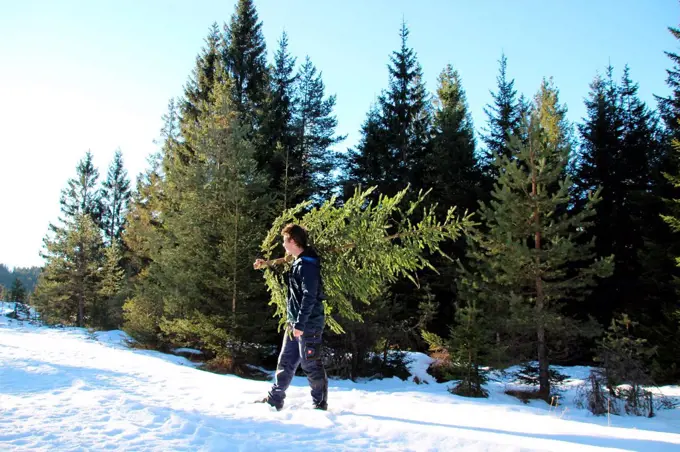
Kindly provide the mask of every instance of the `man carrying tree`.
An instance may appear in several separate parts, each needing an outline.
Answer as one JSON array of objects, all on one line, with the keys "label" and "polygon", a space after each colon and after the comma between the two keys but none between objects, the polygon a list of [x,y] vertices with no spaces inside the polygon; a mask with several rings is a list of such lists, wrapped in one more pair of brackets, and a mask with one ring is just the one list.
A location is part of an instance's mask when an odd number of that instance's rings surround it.
[{"label": "man carrying tree", "polygon": [[[274,384],[266,397],[258,402],[267,403],[279,410],[284,406],[285,393],[300,364],[307,375],[315,409],[327,410],[328,379],[322,360],[321,351],[322,335],[325,324],[320,258],[313,248],[309,247],[307,232],[304,228],[296,224],[288,224],[281,231],[286,254],[295,258],[286,277],[287,283],[287,319],[282,348],[279,356]],[[266,260],[257,259],[254,264],[255,270],[270,265]]]}]

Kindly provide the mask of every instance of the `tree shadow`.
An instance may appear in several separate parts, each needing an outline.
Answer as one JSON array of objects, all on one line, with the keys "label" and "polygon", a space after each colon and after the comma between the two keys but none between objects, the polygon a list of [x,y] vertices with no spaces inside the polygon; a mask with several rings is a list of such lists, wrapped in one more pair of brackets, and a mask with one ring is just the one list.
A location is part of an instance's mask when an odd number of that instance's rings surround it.
[{"label": "tree shadow", "polygon": [[81,390],[115,388],[123,388],[126,384],[117,384],[115,380],[134,378],[139,381],[139,376],[132,376],[127,373],[93,368],[70,366],[32,359],[23,361],[26,365],[22,367],[6,367],[0,371],[0,393],[16,395],[59,391],[76,386]]},{"label": "tree shadow", "polygon": [[594,436],[582,434],[552,434],[530,433],[469,426],[460,426],[453,424],[445,424],[439,423],[406,419],[377,415],[355,413],[350,411],[342,411],[339,415],[351,415],[359,417],[365,417],[377,420],[400,422],[428,427],[447,428],[521,437],[573,443],[577,447],[576,445],[583,445],[599,447],[616,448],[625,450],[648,451],[675,451],[680,450],[680,443],[661,440],[654,440],[634,438],[623,438],[599,436]]}]

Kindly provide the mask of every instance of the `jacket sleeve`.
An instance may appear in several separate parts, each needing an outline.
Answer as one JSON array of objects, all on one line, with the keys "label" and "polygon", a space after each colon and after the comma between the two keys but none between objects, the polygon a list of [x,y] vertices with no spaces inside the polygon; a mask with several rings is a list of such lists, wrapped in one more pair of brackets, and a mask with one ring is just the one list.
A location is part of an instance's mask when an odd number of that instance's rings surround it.
[{"label": "jacket sleeve", "polygon": [[320,303],[317,296],[320,277],[320,268],[316,265],[303,263],[300,270],[302,298],[297,320],[293,328],[304,331],[308,319],[316,303]]}]

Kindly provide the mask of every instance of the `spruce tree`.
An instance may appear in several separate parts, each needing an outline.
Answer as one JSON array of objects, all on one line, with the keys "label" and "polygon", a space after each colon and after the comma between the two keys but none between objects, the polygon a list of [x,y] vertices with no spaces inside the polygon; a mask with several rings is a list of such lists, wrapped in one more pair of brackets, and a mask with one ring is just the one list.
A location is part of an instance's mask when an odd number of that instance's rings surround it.
[{"label": "spruce tree", "polygon": [[21,281],[16,277],[9,290],[8,300],[17,303],[24,303],[26,300],[26,290],[24,286]]},{"label": "spruce tree", "polygon": [[491,328],[486,322],[489,317],[484,315],[483,310],[477,307],[477,302],[468,297],[464,305],[459,304],[455,312],[455,323],[450,327],[448,339],[444,339],[433,333],[424,330],[423,336],[432,351],[445,351],[449,361],[444,366],[446,370],[443,378],[457,380],[457,384],[449,390],[456,395],[472,397],[488,397],[488,392],[482,386],[488,381],[487,371],[481,363],[488,363],[493,345],[493,336]]},{"label": "spruce tree", "polygon": [[428,150],[431,122],[431,107],[429,97],[424,84],[422,70],[414,50],[408,46],[409,31],[403,22],[400,32],[401,47],[390,56],[389,73],[389,87],[379,96],[377,106],[371,109],[362,131],[363,137],[357,149],[352,150],[348,163],[348,174],[350,183],[368,186],[376,185],[380,193],[394,195],[409,183],[415,188],[421,188],[425,170],[424,164]]},{"label": "spruce tree", "polygon": [[579,127],[582,139],[576,176],[581,196],[597,187],[602,187],[602,198],[590,235],[596,237],[596,251],[599,256],[615,255],[615,266],[613,276],[601,282],[591,296],[597,303],[592,311],[601,323],[608,323],[615,313],[624,311],[640,315],[650,299],[642,279],[645,244],[645,237],[649,237],[656,221],[649,217],[658,217],[658,213],[649,210],[658,208],[650,197],[653,161],[658,158],[659,146],[658,130],[651,112],[639,99],[636,85],[631,81],[627,68],[624,72],[621,84],[614,82],[613,67],[608,67],[605,77],[597,76],[591,85],[591,92],[586,103],[588,116]]},{"label": "spruce tree", "polygon": [[101,217],[101,205],[100,194],[96,187],[99,172],[92,163],[92,154],[88,151],[84,159],[79,162],[76,169],[76,177],[68,180],[67,188],[63,190],[60,201],[62,217],[58,225],[50,224],[48,234],[44,239],[44,251],[40,254],[47,262],[36,287],[35,303],[47,321],[66,323],[78,326],[92,325],[92,308],[98,301],[99,270],[101,263],[103,244],[99,226]]},{"label": "spruce tree", "polygon": [[513,136],[511,143],[512,159],[502,155],[497,162],[499,173],[490,203],[482,203],[480,214],[487,231],[475,235],[475,246],[471,251],[473,269],[468,273],[470,290],[460,292],[472,301],[479,299],[478,307],[488,314],[498,313],[498,306],[504,306],[508,317],[503,330],[508,334],[501,342],[511,338],[517,342],[513,355],[521,359],[537,359],[539,368],[539,393],[545,400],[549,399],[551,389],[549,375],[551,344],[564,337],[577,332],[574,326],[576,320],[563,316],[564,305],[583,299],[594,285],[595,277],[605,277],[610,271],[608,260],[595,260],[591,243],[579,243],[578,238],[594,214],[594,206],[598,199],[598,192],[593,192],[579,212],[569,212],[563,207],[570,203],[569,190],[572,183],[565,171],[570,151],[566,132],[551,133],[550,125],[561,123],[553,114],[560,111],[557,93],[545,83],[534,102],[530,115],[524,121],[523,140]]},{"label": "spruce tree", "polygon": [[[264,104],[267,98],[268,82],[268,72],[266,58],[267,54],[265,41],[262,32],[262,24],[259,19],[253,0],[239,0],[229,25],[225,25],[223,49],[223,59],[226,71],[231,81],[230,85],[233,105],[235,109],[239,114],[239,120],[255,132],[261,123]],[[265,164],[269,156],[260,155],[259,165]]]},{"label": "spruce tree", "polygon": [[[650,347],[646,340],[635,335],[633,331],[638,324],[630,319],[625,313],[616,318],[612,319],[610,326],[597,346],[595,361],[600,363],[606,386],[611,396],[625,400],[625,410],[628,414],[643,415],[653,412],[653,408],[648,401],[648,392],[642,387],[653,383],[645,364],[656,351],[654,347]],[[619,387],[626,384],[628,387]]]},{"label": "spruce tree", "polygon": [[[677,122],[680,117],[680,56],[675,52],[665,51],[666,56],[672,61],[674,67],[666,70],[667,75],[666,84],[671,91],[670,95],[666,97],[654,95],[658,102],[661,116],[665,122],[666,128],[671,134],[673,139],[680,139],[680,124]],[[676,40],[680,40],[680,29],[676,27],[668,27],[669,31]]]},{"label": "spruce tree", "polygon": [[370,304],[385,293],[386,286],[404,277],[417,285],[414,273],[425,268],[436,271],[426,256],[441,252],[441,244],[449,240],[456,240],[471,225],[469,217],[458,216],[455,207],[450,208],[443,219],[438,217],[433,206],[423,206],[427,194],[420,190],[413,201],[408,201],[410,186],[392,196],[379,194],[375,202],[371,200],[376,187],[370,187],[366,190],[356,190],[353,196],[340,205],[332,198],[317,208],[309,210],[311,201],[301,203],[278,216],[260,246],[265,258],[269,259],[264,267],[266,283],[271,294],[271,302],[276,308],[276,315],[285,321],[286,292],[283,274],[274,270],[280,266],[287,267],[291,261],[290,256],[271,259],[280,249],[280,232],[285,224],[295,221],[309,231],[312,246],[319,252],[324,262],[322,273],[326,302],[327,323],[333,332],[343,332],[342,320],[363,321],[357,305]]},{"label": "spruce tree", "polygon": [[70,222],[79,215],[88,215],[97,224],[101,224],[101,196],[97,186],[98,185],[99,173],[98,169],[94,166],[91,153],[88,149],[83,159],[78,162],[76,169],[76,177],[68,180],[66,188],[62,190],[60,198],[61,211],[64,216],[62,221]]},{"label": "spruce tree", "polygon": [[514,86],[514,79],[508,79],[507,70],[507,57],[502,53],[500,61],[499,74],[497,78],[497,93],[491,92],[493,103],[486,106],[484,110],[487,117],[487,125],[483,139],[486,145],[486,152],[484,157],[485,171],[493,177],[498,175],[494,173],[498,167],[492,164],[496,158],[504,156],[510,159],[512,155],[509,144],[510,137],[519,135],[522,113],[526,107],[522,97],[517,98],[517,92]]},{"label": "spruce tree", "polygon": [[125,270],[121,267],[122,253],[118,244],[114,243],[104,249],[104,253],[98,302],[93,309],[93,319],[97,324],[107,328],[116,329],[122,326],[123,303],[125,295]]},{"label": "spruce tree", "polygon": [[123,164],[122,152],[118,149],[115,153],[114,158],[108,170],[107,178],[103,183],[103,188],[101,194],[102,217],[101,224],[104,234],[105,243],[109,246],[115,245],[119,247],[122,243],[122,235],[125,225],[125,219],[131,195],[129,186],[130,182]]},{"label": "spruce tree", "polygon": [[459,73],[449,64],[441,73],[438,79],[439,84],[437,91],[431,151],[426,157],[425,186],[432,189],[431,198],[445,208],[456,205],[461,211],[475,209],[480,192],[482,175],[475,153],[474,127]]},{"label": "spruce tree", "polygon": [[26,289],[23,284],[19,278],[15,278],[15,279],[9,291],[9,301],[14,301],[14,307],[13,318],[17,319],[24,318],[28,318],[29,314],[28,308],[25,304],[27,301],[27,293]]},{"label": "spruce tree", "polygon": [[161,131],[161,136],[163,140],[161,150],[149,158],[149,168],[138,176],[136,188],[132,196],[124,233],[124,241],[131,273],[132,295],[123,304],[123,319],[125,331],[139,341],[149,344],[156,344],[159,339],[159,326],[163,311],[163,297],[153,277],[154,271],[158,271],[154,262],[163,246],[165,236],[163,227],[164,219],[170,203],[166,193],[168,189],[165,179],[166,169],[171,169],[173,151],[179,144],[179,126],[175,103],[171,100],[168,106],[168,113],[164,115],[164,125]]},{"label": "spruce tree", "polygon": [[[253,145],[248,138],[248,128],[242,125],[230,96],[231,84],[225,75],[225,83],[216,85],[210,102],[201,105],[203,113],[193,127],[186,128],[184,139],[191,145],[196,157],[191,165],[167,165],[163,196],[169,200],[163,202],[162,229],[151,244],[158,243],[158,247],[149,248],[152,262],[133,299],[125,305],[129,328],[150,337],[154,328],[158,327],[157,336],[166,344],[193,346],[216,358],[234,355],[237,342],[246,339],[257,342],[268,334],[267,321],[263,307],[257,304],[262,298],[262,287],[254,280],[251,264],[259,243],[266,232],[266,219],[271,213],[267,178],[257,171]],[[159,316],[157,326],[138,318],[148,312]]]},{"label": "spruce tree", "polygon": [[284,210],[294,204],[293,199],[299,197],[302,192],[299,173],[294,156],[296,139],[293,127],[293,114],[296,107],[295,84],[298,79],[295,69],[296,59],[289,54],[288,47],[288,35],[284,32],[279,42],[279,47],[274,54],[274,63],[270,70],[270,95],[266,111],[267,115],[261,133],[264,148],[274,150],[270,164],[271,185],[279,195]]},{"label": "spruce tree", "polygon": [[320,203],[330,198],[336,185],[334,174],[339,165],[338,153],[330,147],[343,140],[345,136],[335,136],[335,129],[337,125],[337,120],[333,113],[336,99],[335,94],[325,98],[325,89],[322,79],[322,74],[317,72],[316,68],[307,56],[298,74],[295,92],[297,103],[292,123],[292,127],[295,139],[294,158],[299,166],[293,168],[297,170],[302,190],[301,196],[292,200],[294,204],[311,198]]},{"label": "spruce tree", "polygon": [[[430,145],[431,151],[426,158],[426,168],[424,184],[431,191],[431,201],[438,204],[440,211],[455,205],[460,212],[474,211],[483,194],[483,176],[475,154],[474,127],[459,73],[450,64],[440,73],[435,100],[433,131]],[[458,278],[457,267],[454,260],[464,258],[465,243],[463,238],[455,243],[451,242],[442,246],[449,258],[433,256],[433,260],[441,275],[429,274],[422,275],[424,282],[429,285],[439,306],[438,313],[431,328],[435,333],[445,334],[454,316],[457,290],[455,282]]]},{"label": "spruce tree", "polygon": [[217,23],[213,23],[211,27],[208,35],[205,39],[205,45],[196,59],[196,65],[187,83],[184,88],[184,96],[181,106],[181,111],[183,122],[190,123],[196,121],[201,113],[199,104],[207,102],[213,89],[214,84],[218,75],[222,69],[222,58],[221,51],[222,37]]},{"label": "spruce tree", "polygon": [[53,236],[44,239],[45,249],[41,254],[46,263],[35,290],[35,304],[43,319],[49,323],[71,324],[79,327],[88,326],[101,327],[100,319],[93,319],[93,308],[99,304],[100,276],[101,261],[103,244],[99,230],[88,214],[79,213],[63,228],[56,229]]}]

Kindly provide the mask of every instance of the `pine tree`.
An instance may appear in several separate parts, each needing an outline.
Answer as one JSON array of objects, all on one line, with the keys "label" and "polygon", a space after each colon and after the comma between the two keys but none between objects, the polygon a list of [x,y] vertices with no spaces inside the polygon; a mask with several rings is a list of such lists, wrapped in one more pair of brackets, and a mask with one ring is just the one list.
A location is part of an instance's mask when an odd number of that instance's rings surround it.
[{"label": "pine tree", "polygon": [[550,346],[555,340],[576,332],[574,326],[575,320],[563,316],[563,305],[583,299],[594,283],[594,277],[605,277],[610,270],[608,260],[594,260],[591,243],[579,244],[578,238],[594,213],[594,205],[598,200],[598,192],[591,194],[579,212],[567,212],[564,206],[570,204],[569,191],[571,180],[565,173],[570,151],[569,141],[554,138],[563,137],[568,133],[551,134],[549,125],[561,122],[545,112],[559,112],[557,94],[544,83],[530,114],[524,121],[526,130],[521,132],[527,141],[513,137],[511,144],[512,160],[504,156],[497,160],[499,174],[491,203],[483,203],[479,213],[488,232],[476,234],[471,254],[475,268],[468,273],[472,279],[468,284],[475,289],[461,294],[481,299],[478,307],[488,314],[499,313],[496,305],[505,307],[509,320],[504,330],[518,342],[519,348],[512,352],[515,357],[522,358],[521,350],[525,349],[539,364],[539,394],[547,401],[551,391],[549,378]]},{"label": "pine tree", "polygon": [[504,156],[508,158],[512,157],[509,142],[510,137],[519,135],[522,115],[526,108],[523,98],[517,99],[517,92],[514,87],[514,79],[508,80],[507,71],[507,57],[502,53],[500,61],[499,75],[497,77],[498,89],[496,93],[491,92],[493,104],[486,106],[484,110],[487,117],[487,125],[483,139],[486,145],[485,164],[485,171],[493,177],[498,176],[494,172],[498,168],[492,164],[497,157]]},{"label": "pine tree", "polygon": [[401,47],[390,56],[389,73],[389,88],[379,96],[377,106],[369,111],[368,117],[362,131],[363,137],[357,149],[352,150],[348,163],[348,176],[351,183],[360,183],[365,186],[377,185],[379,193],[394,195],[409,183],[415,188],[421,187],[425,171],[424,165],[429,143],[431,123],[431,108],[427,92],[423,80],[422,70],[414,50],[407,45],[409,32],[404,22],[400,30]]},{"label": "pine tree", "polygon": [[105,243],[109,246],[113,245],[120,246],[122,243],[122,235],[125,225],[125,219],[131,195],[129,186],[130,182],[123,164],[122,152],[117,149],[113,161],[108,169],[107,178],[104,182],[101,194],[102,208],[102,216],[101,223],[104,233]]},{"label": "pine tree", "polygon": [[338,155],[331,147],[343,140],[346,136],[335,136],[335,129],[337,125],[337,120],[333,114],[336,99],[335,94],[325,98],[325,89],[322,79],[322,74],[318,73],[308,56],[298,73],[297,82],[295,87],[297,104],[292,122],[292,126],[295,136],[295,147],[293,155],[299,166],[295,168],[299,173],[299,180],[302,187],[302,196],[293,199],[294,204],[304,200],[312,198],[318,202],[322,202],[330,198],[336,185],[334,174],[339,165]]}]

